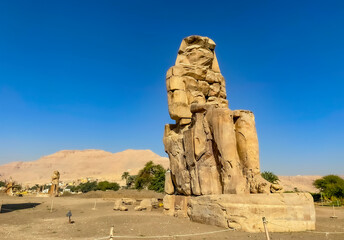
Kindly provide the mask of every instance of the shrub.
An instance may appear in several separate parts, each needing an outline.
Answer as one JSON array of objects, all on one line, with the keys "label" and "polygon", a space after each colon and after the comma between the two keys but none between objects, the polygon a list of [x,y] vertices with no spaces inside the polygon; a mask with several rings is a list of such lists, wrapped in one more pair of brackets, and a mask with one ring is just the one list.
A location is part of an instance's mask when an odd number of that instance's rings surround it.
[{"label": "shrub", "polygon": [[40,186],[37,184],[29,188],[29,190],[34,190],[35,191],[39,190]]},{"label": "shrub", "polygon": [[321,200],[321,194],[319,193],[309,193],[312,195],[314,202],[320,202]]},{"label": "shrub", "polygon": [[115,182],[111,183],[107,181],[103,181],[98,183],[97,189],[103,191],[109,190],[113,190],[115,191],[119,190],[120,187],[119,184]]},{"label": "shrub", "polygon": [[77,191],[80,191],[84,193],[91,191],[93,191],[97,190],[97,182],[95,181],[91,182],[88,182],[79,184],[77,187]]},{"label": "shrub", "polygon": [[276,184],[279,180],[278,176],[273,173],[268,171],[265,171],[261,173],[261,176],[266,180],[271,183]]},{"label": "shrub", "polygon": [[66,188],[70,188],[71,192],[76,192],[80,191],[84,193],[91,191],[101,190],[102,191],[111,190],[115,191],[119,190],[120,187],[118,183],[114,182],[103,181],[98,183],[96,181],[92,181],[92,182],[81,183],[77,186],[70,186]]}]

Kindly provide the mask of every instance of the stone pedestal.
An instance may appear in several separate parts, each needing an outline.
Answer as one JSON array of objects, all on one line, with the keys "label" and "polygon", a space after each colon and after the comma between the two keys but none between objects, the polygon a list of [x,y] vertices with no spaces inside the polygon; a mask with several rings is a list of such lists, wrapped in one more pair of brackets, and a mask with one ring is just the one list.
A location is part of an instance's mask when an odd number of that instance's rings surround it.
[{"label": "stone pedestal", "polygon": [[207,195],[195,197],[186,196],[166,195],[164,201],[165,213],[169,215],[181,217],[189,217],[191,221],[214,225],[226,228],[234,228],[238,230],[249,232],[261,232],[265,230],[262,222],[262,217],[266,218],[268,222],[268,228],[270,232],[282,232],[315,230],[315,212],[313,198],[309,193],[289,193],[285,194],[279,193],[274,194],[233,194]]},{"label": "stone pedestal", "polygon": [[230,194],[202,196],[193,198],[188,202],[188,216],[192,221],[215,225],[227,228],[233,228],[244,231],[251,232],[261,232],[265,230],[262,222],[262,217],[267,218],[269,231],[274,232],[306,231],[315,229],[315,212],[313,198],[309,193],[289,193],[285,194],[279,193],[274,194]]},{"label": "stone pedestal", "polygon": [[170,195],[166,194],[163,200],[164,210],[164,214],[171,216],[178,217],[188,217],[187,214],[188,204],[189,200],[190,202],[191,196],[176,195]]}]

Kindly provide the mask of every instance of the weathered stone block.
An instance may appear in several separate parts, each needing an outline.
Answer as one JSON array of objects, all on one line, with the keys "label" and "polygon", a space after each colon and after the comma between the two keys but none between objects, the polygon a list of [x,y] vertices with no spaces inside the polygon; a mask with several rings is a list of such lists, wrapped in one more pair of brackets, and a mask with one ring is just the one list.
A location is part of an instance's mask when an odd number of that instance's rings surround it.
[{"label": "weathered stone block", "polygon": [[191,197],[190,196],[174,195],[165,195],[164,199],[163,200],[164,210],[164,214],[171,216],[187,218],[187,213],[188,203]]},{"label": "weathered stone block", "polygon": [[165,193],[169,194],[173,194],[174,192],[174,186],[172,180],[172,175],[170,170],[168,170],[167,172],[166,170],[165,177],[165,183],[164,187]]},{"label": "weathered stone block", "polygon": [[277,194],[228,194],[193,197],[189,200],[188,207],[188,216],[193,221],[228,228],[236,228],[234,229],[250,232],[261,232],[265,230],[262,222],[262,217],[266,218],[268,222],[268,227],[269,231],[274,232],[303,231],[315,229],[315,212],[313,198],[309,193],[297,193]]}]

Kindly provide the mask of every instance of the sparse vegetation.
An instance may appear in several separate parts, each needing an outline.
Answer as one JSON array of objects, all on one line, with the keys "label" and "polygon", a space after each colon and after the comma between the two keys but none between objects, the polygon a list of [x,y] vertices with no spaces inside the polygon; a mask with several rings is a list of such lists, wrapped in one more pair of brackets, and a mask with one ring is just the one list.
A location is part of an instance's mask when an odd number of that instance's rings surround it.
[{"label": "sparse vegetation", "polygon": [[96,191],[97,189],[97,183],[96,181],[92,181],[92,182],[81,183],[77,186],[75,186],[71,187],[71,191],[74,192],[78,192],[80,191],[84,193],[91,191]]},{"label": "sparse vegetation", "polygon": [[102,191],[111,190],[115,191],[119,190],[120,187],[118,183],[114,182],[103,181],[98,183],[95,181],[89,181],[85,183],[81,183],[77,186],[73,186],[69,189],[73,192],[78,192],[80,191],[84,193],[91,191],[101,190]]},{"label": "sparse vegetation", "polygon": [[266,180],[271,183],[275,184],[278,183],[279,179],[277,175],[276,176],[273,172],[267,171],[265,171],[261,173],[261,176]]},{"label": "sparse vegetation", "polygon": [[120,187],[118,183],[114,182],[103,181],[98,183],[97,189],[102,191],[111,190],[115,191],[119,190]]},{"label": "sparse vegetation", "polygon": [[2,187],[6,186],[6,183],[4,181],[0,181],[0,187]]},{"label": "sparse vegetation", "polygon": [[22,189],[22,185],[18,184],[14,184],[13,187],[14,191],[21,191]]},{"label": "sparse vegetation", "polygon": [[40,189],[40,188],[39,184],[37,184],[29,188],[29,190],[34,191],[36,191]]}]

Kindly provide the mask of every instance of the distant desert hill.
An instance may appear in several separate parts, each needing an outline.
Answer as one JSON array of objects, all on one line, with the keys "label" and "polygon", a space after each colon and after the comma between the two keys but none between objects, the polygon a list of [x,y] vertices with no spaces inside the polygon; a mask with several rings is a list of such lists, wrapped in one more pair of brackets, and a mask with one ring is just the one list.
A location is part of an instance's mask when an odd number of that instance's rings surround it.
[{"label": "distant desert hill", "polygon": [[[282,185],[285,191],[294,191],[294,188],[296,188],[300,191],[301,191],[316,193],[320,191],[313,186],[313,182],[317,179],[321,178],[324,176],[314,175],[309,175],[301,176],[303,175],[299,175],[297,176],[278,176],[280,180],[279,184]],[[339,177],[344,178],[344,175]]]},{"label": "distant desert hill", "polygon": [[[169,164],[168,158],[159,156],[150,150],[133,150],[129,149],[122,152],[114,153],[108,152],[101,150],[64,150],[41,158],[35,161],[27,162],[13,162],[0,166],[0,180],[5,180],[11,177],[18,183],[30,185],[48,183],[51,181],[51,176],[54,170],[58,170],[61,175],[61,181],[67,182],[88,177],[95,179],[115,181],[123,184],[121,177],[123,172],[128,171],[131,175],[135,175],[144,166],[146,162],[150,161],[168,168]],[[296,187],[299,191],[318,192],[311,183],[315,180],[323,176],[279,176],[280,183],[286,191],[293,191]]]},{"label": "distant desert hill", "polygon": [[296,187],[298,191],[301,191],[310,192],[315,193],[320,191],[314,187],[313,184],[314,180],[321,178],[323,176],[304,176],[298,175],[300,176],[278,176],[280,180],[279,184],[282,185],[284,190],[287,191],[294,191],[294,190]]},{"label": "distant desert hill", "polygon": [[144,166],[146,162],[151,161],[157,164],[160,164],[166,168],[169,166],[168,158],[162,157],[149,150],[126,150],[122,152],[114,153],[108,152],[101,150],[63,150],[47,156],[42,157],[36,161],[26,162],[14,162],[3,165],[0,166],[0,179],[4,180],[12,177],[15,182],[31,185],[38,183],[38,184],[49,183],[51,180],[51,176],[54,170],[58,170],[61,175],[61,181],[70,181],[88,177],[103,180],[110,180],[120,182],[122,173],[127,171],[132,175],[137,174],[140,169]]}]

